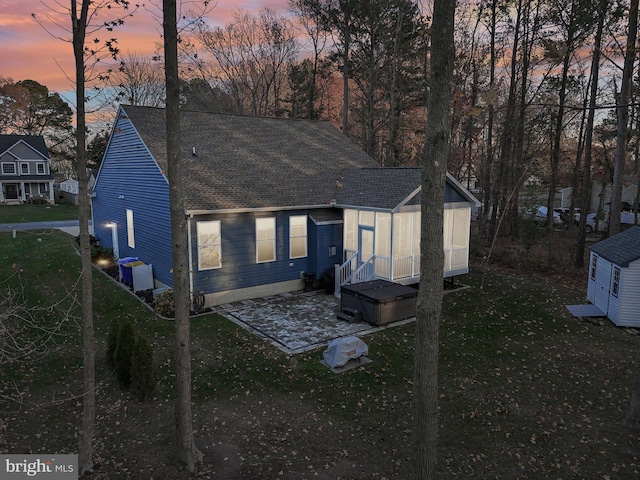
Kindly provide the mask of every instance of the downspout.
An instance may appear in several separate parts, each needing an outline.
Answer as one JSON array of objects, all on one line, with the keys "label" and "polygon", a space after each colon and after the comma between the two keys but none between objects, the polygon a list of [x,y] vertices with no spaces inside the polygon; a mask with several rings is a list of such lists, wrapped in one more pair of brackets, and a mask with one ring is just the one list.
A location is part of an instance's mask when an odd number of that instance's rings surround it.
[{"label": "downspout", "polygon": [[192,214],[188,214],[187,219],[187,235],[188,257],[188,271],[189,291],[189,295],[191,304],[193,307],[194,298],[193,289],[193,273],[192,240],[191,228],[193,216]]}]

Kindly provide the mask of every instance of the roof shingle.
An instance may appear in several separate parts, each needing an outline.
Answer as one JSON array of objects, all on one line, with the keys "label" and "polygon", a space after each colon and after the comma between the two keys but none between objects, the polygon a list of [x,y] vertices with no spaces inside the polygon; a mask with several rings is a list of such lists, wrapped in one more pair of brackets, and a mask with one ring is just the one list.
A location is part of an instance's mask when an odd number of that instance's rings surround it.
[{"label": "roof shingle", "polygon": [[[182,162],[184,169],[185,207],[191,211],[202,211],[315,206],[326,206],[336,198],[339,179],[343,170],[359,168],[377,168],[376,162],[329,123],[277,118],[265,118],[205,112],[183,111],[181,115],[181,140]],[[123,111],[132,121],[137,131],[162,169],[166,172],[165,110],[159,108],[123,106]]]},{"label": "roof shingle", "polygon": [[640,258],[640,226],[634,226],[624,231],[590,246],[590,250],[601,257],[616,265],[623,267],[628,267],[630,263]]}]

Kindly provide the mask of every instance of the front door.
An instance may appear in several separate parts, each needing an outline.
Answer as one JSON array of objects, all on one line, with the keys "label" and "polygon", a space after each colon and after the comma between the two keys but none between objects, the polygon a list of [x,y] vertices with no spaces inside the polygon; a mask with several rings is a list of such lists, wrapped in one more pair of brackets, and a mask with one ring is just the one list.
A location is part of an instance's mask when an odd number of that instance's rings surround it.
[{"label": "front door", "polygon": [[374,230],[371,228],[359,227],[359,265],[361,265],[372,257],[374,252]]},{"label": "front door", "polygon": [[18,199],[18,189],[16,184],[8,184],[6,185],[5,194],[5,198],[9,200],[14,200]]}]

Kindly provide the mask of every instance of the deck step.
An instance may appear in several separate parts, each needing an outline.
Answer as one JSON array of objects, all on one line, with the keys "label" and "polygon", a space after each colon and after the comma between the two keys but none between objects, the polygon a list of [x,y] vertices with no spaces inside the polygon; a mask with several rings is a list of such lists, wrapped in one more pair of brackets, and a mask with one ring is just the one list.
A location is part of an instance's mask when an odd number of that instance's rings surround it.
[{"label": "deck step", "polygon": [[351,308],[346,307],[342,309],[342,311],[337,313],[337,318],[353,323],[358,322],[362,320],[362,312]]}]

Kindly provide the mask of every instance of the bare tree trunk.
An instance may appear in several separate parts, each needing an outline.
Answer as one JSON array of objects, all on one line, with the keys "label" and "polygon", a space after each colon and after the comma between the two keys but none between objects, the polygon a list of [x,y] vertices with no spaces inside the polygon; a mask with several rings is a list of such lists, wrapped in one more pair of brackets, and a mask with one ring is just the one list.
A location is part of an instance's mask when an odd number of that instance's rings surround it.
[{"label": "bare tree trunk", "polygon": [[83,362],[83,404],[82,425],[78,435],[79,447],[79,476],[93,469],[93,444],[95,425],[95,347],[93,318],[92,267],[90,241],[88,225],[90,208],[89,203],[86,163],[86,129],[85,106],[85,71],[84,50],[90,0],[83,0],[78,14],[76,0],[71,0],[72,42],[75,60],[77,119],[76,171],[79,181],[79,232],[82,270],[81,279],[82,302]]},{"label": "bare tree trunk", "polygon": [[442,266],[444,261],[443,244],[443,210],[446,175],[450,146],[450,124],[451,92],[455,51],[453,37],[455,6],[455,0],[442,0],[434,3],[432,30],[438,35],[433,35],[431,55],[431,92],[429,97],[422,182],[421,221],[421,279],[416,308],[416,345],[414,373],[414,418],[412,480],[430,480],[436,478],[438,423],[438,379],[439,325],[442,307],[443,281]]},{"label": "bare tree trunk", "polygon": [[202,454],[196,447],[193,436],[191,404],[191,365],[190,342],[190,306],[187,264],[186,222],[183,200],[184,195],[182,177],[180,139],[179,83],[178,70],[176,0],[163,0],[164,20],[163,24],[164,34],[166,96],[166,127],[168,174],[172,231],[172,255],[175,309],[176,371],[176,402],[175,406],[177,455],[178,460],[190,472],[194,472],[195,464],[203,460]]},{"label": "bare tree trunk", "polygon": [[[555,192],[557,184],[558,169],[559,165],[562,135],[564,131],[564,113],[567,94],[567,88],[571,56],[574,48],[574,39],[575,27],[571,22],[568,27],[566,44],[567,48],[563,61],[563,65],[559,96],[559,102],[552,146],[549,187],[547,202],[547,227],[552,228],[554,224],[553,221]],[[575,17],[572,13],[570,17],[573,23]],[[571,6],[572,10],[576,7],[572,1]]]},{"label": "bare tree trunk", "polygon": [[614,235],[620,232],[622,193],[622,185],[626,156],[629,101],[635,59],[639,0],[631,0],[629,15],[629,21],[628,34],[621,87],[617,103],[617,133],[613,180],[609,224],[609,236]]},{"label": "bare tree trunk", "polygon": [[[483,181],[483,203],[481,228],[483,236],[487,236],[487,222],[489,219],[492,195],[492,169],[494,157],[493,142],[494,112],[494,102],[490,101],[488,106],[487,131],[487,153],[484,170]],[[496,46],[495,48],[497,21],[497,0],[492,0],[491,5],[490,59],[489,86],[491,92],[495,92]],[[492,209],[495,210],[495,204]]]},{"label": "bare tree trunk", "polygon": [[601,0],[598,13],[599,17],[594,44],[594,49],[591,67],[591,85],[589,103],[589,110],[587,120],[584,144],[584,150],[583,173],[580,195],[580,205],[581,211],[574,263],[575,267],[580,268],[584,267],[584,253],[586,241],[586,217],[588,213],[591,194],[591,176],[592,146],[595,111],[599,79],[599,66],[600,62],[602,37],[604,26],[604,20],[608,4],[608,0]]}]

